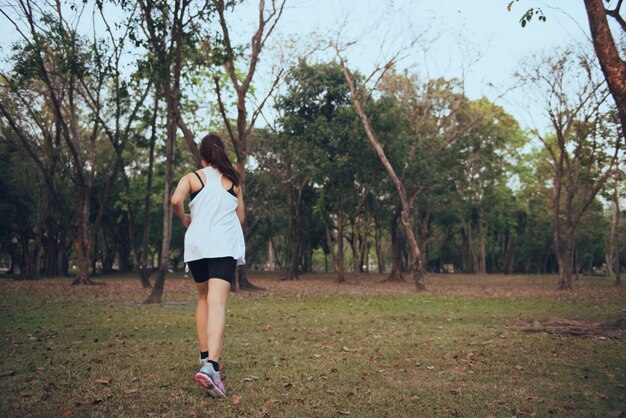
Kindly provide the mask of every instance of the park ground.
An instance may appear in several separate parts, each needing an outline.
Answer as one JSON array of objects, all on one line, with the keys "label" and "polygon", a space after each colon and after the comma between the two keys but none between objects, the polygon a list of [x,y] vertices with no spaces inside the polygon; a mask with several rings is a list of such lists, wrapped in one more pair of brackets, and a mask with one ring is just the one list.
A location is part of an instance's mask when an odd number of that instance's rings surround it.
[{"label": "park ground", "polygon": [[222,361],[229,400],[208,399],[194,382],[198,355],[194,324],[195,291],[192,280],[175,273],[167,279],[163,304],[143,305],[150,290],[142,290],[136,277],[103,277],[106,286],[69,286],[69,279],[46,279],[34,281],[0,280],[0,416],[68,416],[337,417],[589,417],[624,416],[626,409],[626,348],[623,329],[579,333],[582,322],[573,322],[579,331],[569,333],[566,328],[545,328],[548,332],[521,332],[520,324],[533,328],[541,327],[544,320],[608,322],[626,318],[626,289],[613,288],[611,279],[599,277],[576,280],[573,291],[557,291],[555,276],[431,275],[426,279],[427,292],[415,293],[412,283],[381,283],[382,275],[349,276],[347,284],[334,284],[332,275],[305,275],[297,282],[280,281],[278,274],[251,275],[251,280],[266,291],[233,293],[228,306],[225,348]]}]

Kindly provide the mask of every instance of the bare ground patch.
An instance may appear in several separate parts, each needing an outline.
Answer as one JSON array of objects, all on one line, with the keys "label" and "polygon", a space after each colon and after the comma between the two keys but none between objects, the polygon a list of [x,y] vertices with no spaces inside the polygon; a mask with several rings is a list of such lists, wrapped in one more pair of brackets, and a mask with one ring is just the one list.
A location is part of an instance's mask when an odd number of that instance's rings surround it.
[{"label": "bare ground patch", "polygon": [[620,339],[626,337],[626,318],[617,319],[613,321],[597,322],[559,318],[550,318],[545,320],[518,319],[507,321],[507,326],[517,331],[526,332],[544,332],[552,334],[585,337],[590,337]]},{"label": "bare ground patch", "polygon": [[[557,290],[557,277],[550,275],[508,275],[488,274],[482,275],[460,274],[429,274],[425,280],[426,290],[422,293],[427,295],[498,299],[516,299],[551,298],[558,300],[578,300],[583,299],[600,301],[617,297],[626,298],[626,289],[613,287],[611,279],[601,277],[585,278],[574,282],[574,289],[567,291]],[[282,273],[249,273],[249,279],[265,290],[260,292],[235,292],[232,297],[257,299],[274,298],[347,297],[386,295],[415,294],[416,290],[408,275],[406,282],[383,282],[387,274],[346,274],[346,283],[336,283],[334,274],[313,273],[302,274],[298,280],[282,280]],[[0,280],[0,292],[12,293],[27,289],[46,293],[50,302],[60,298],[67,300],[84,300],[87,295],[93,296],[93,303],[115,302],[132,304],[141,303],[147,298],[151,290],[142,288],[138,280],[132,280],[132,276],[117,277],[106,276],[96,278],[107,286],[92,286],[86,285],[70,286],[72,278],[60,278],[33,280]],[[163,301],[168,304],[183,300],[194,301],[196,293],[192,278],[176,272],[166,279]]]}]

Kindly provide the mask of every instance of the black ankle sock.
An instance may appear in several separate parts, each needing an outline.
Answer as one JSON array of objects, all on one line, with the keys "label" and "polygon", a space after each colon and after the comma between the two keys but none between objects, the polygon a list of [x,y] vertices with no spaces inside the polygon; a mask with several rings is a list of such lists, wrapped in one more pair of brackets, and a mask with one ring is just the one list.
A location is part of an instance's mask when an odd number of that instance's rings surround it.
[{"label": "black ankle sock", "polygon": [[219,363],[217,362],[212,360],[208,360],[208,362],[212,364],[215,371],[219,371]]},{"label": "black ankle sock", "polygon": [[203,360],[208,358],[208,351],[205,351],[200,353],[200,358]]}]

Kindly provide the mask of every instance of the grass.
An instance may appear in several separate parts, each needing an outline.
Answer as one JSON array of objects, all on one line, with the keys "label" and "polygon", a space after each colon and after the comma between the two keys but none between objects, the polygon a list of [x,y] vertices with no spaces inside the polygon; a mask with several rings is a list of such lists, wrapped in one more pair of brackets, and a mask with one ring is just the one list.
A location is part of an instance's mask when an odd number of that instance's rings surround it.
[{"label": "grass", "polygon": [[616,416],[626,409],[626,353],[624,340],[519,333],[507,328],[507,321],[519,318],[545,319],[551,317],[602,321],[625,317],[625,289],[614,289],[606,278],[591,278],[575,283],[576,290],[567,293],[554,290],[556,279],[552,276],[429,276],[426,293],[415,293],[411,284],[381,284],[377,275],[352,277],[347,285],[334,285],[332,276],[305,276],[299,282],[284,282],[271,275],[252,275],[252,281],[268,289],[260,293],[233,293],[228,305],[226,340],[222,361],[229,400],[207,399],[191,379],[198,368],[194,321],[195,292],[191,280],[173,274],[166,282],[165,303],[156,306],[141,304],[147,295],[135,277],[104,278],[108,286],[70,287],[67,280],[53,279],[25,282],[0,280],[0,394],[1,416],[121,416],[328,417],[348,415],[358,417],[473,417],[548,416],[563,417]]}]

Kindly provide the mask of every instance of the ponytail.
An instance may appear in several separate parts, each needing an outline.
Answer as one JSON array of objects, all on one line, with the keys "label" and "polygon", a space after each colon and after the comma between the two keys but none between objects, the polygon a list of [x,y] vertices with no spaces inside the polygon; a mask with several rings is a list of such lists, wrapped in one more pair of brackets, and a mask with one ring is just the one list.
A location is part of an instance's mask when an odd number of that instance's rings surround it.
[{"label": "ponytail", "polygon": [[203,138],[200,145],[200,153],[202,158],[207,164],[212,166],[219,170],[222,174],[232,181],[235,186],[239,186],[239,173],[236,171],[226,153],[224,144],[222,140],[219,136],[213,134],[209,134]]}]

